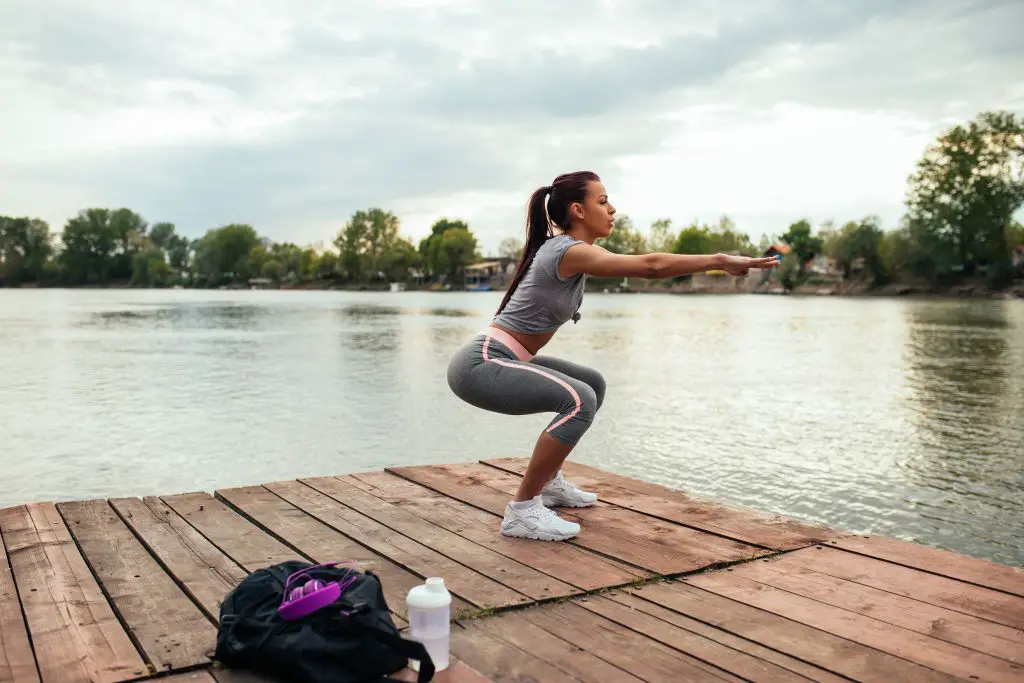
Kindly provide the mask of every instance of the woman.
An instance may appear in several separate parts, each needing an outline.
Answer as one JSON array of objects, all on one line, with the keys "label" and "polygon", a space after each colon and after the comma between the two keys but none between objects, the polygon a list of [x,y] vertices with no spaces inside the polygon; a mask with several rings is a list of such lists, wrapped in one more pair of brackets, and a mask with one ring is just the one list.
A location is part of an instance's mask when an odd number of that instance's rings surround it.
[{"label": "woman", "polygon": [[447,374],[449,386],[462,400],[480,408],[513,416],[555,411],[556,415],[537,440],[529,465],[513,500],[507,505],[500,531],[508,536],[545,540],[566,540],[579,534],[579,525],[556,516],[550,506],[583,507],[595,504],[597,495],[582,491],[564,479],[560,466],[590,425],[603,401],[606,383],[599,372],[568,360],[537,355],[561,325],[571,319],[578,321],[586,276],[666,278],[715,269],[742,276],[751,268],[771,268],[777,259],[723,255],[682,255],[663,253],[619,256],[593,244],[611,233],[615,211],[597,174],[584,171],[558,176],[551,186],[536,189],[529,202],[526,246],[514,277],[491,324],[452,357]]}]

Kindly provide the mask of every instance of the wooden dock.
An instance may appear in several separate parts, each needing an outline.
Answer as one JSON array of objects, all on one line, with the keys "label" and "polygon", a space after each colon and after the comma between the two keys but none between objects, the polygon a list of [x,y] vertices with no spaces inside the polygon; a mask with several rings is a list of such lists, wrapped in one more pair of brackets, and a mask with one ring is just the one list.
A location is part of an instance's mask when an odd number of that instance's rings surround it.
[{"label": "wooden dock", "polygon": [[525,468],[525,459],[503,459],[470,464],[394,468],[386,471],[291,481],[204,493],[18,506],[0,511],[0,682],[109,682],[157,679],[173,683],[244,683],[261,679],[210,664],[220,600],[250,571],[288,559],[323,561],[354,559],[380,576],[397,624],[404,626],[404,594],[426,576],[443,575],[454,597],[453,667],[434,679],[454,683],[533,681],[920,681],[1024,681],[1024,571],[888,538],[853,536],[794,520],[712,504],[667,488],[576,464],[566,465],[566,476],[601,496],[598,506],[564,513],[581,521],[584,531],[569,543],[547,543],[505,538],[497,531],[503,509]]}]

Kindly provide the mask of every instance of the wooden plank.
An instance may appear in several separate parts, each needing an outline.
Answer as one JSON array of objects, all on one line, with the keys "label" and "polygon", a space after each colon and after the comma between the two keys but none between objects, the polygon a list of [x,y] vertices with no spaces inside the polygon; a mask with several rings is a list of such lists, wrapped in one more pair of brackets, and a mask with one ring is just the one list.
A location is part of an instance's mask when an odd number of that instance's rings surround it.
[{"label": "wooden plank", "polygon": [[[405,625],[407,592],[414,586],[422,583],[422,578],[359,544],[261,486],[219,490],[218,495],[254,522],[296,548],[301,553],[315,562],[325,562],[351,560],[356,562],[361,569],[372,571],[380,579],[389,608],[401,625]],[[470,609],[469,605],[460,599],[453,599],[452,614]]]},{"label": "wooden plank", "polygon": [[451,635],[451,650],[454,655],[491,679],[495,683],[513,683],[557,681],[561,683],[589,683],[593,678],[578,678],[567,671],[577,659],[566,657],[567,662],[551,663],[495,635],[480,625],[484,620],[467,622],[464,628],[454,628]]},{"label": "wooden plank", "polygon": [[900,683],[951,681],[956,679],[915,663],[772,613],[677,581],[629,589],[632,593],[646,600],[747,640],[815,665],[835,674],[870,683]]},{"label": "wooden plank", "polygon": [[[580,522],[582,529],[581,534],[569,542],[651,571],[667,575],[692,571],[717,564],[760,556],[768,551],[660,520],[629,510],[600,503],[593,507],[571,511],[559,510],[564,518]],[[480,464],[469,464],[393,469],[396,474],[473,505],[486,499],[491,512],[500,504],[501,515],[505,505],[517,489],[519,478],[515,475]],[[487,493],[486,488],[498,494]]]},{"label": "wooden plank", "polygon": [[635,607],[600,596],[592,596],[575,602],[578,606],[630,630],[638,634],[642,634],[667,646],[747,680],[763,681],[770,683],[778,683],[798,681],[805,683],[811,679],[763,659],[725,645],[718,641],[679,627],[668,627],[673,622],[660,619]]},{"label": "wooden plank", "polygon": [[879,559],[1019,596],[1024,598],[1024,569],[1013,567],[963,555],[949,551],[891,538],[872,536],[849,536],[829,542],[831,546]]},{"label": "wooden plank", "polygon": [[574,545],[565,543],[539,543],[527,539],[511,538],[498,533],[501,517],[436,492],[406,479],[387,472],[373,472],[340,477],[344,481],[427,520],[517,561],[529,564],[546,573],[581,589],[589,591],[614,586],[623,585],[651,577],[651,573],[599,555]]},{"label": "wooden plank", "polygon": [[972,616],[917,601],[909,598],[800,567],[793,567],[773,559],[734,567],[733,573],[758,582],[926,635],[1024,665],[1024,632]]},{"label": "wooden plank", "polygon": [[524,651],[569,675],[585,681],[600,681],[610,683],[641,683],[642,679],[601,659],[599,655],[592,653],[533,625],[518,612],[471,621],[466,627],[481,630],[496,638]]},{"label": "wooden plank", "polygon": [[6,550],[2,532],[0,529],[0,683],[25,682],[30,683],[39,681],[39,675],[27,629],[24,615]]},{"label": "wooden plank", "polygon": [[421,577],[442,576],[452,594],[479,608],[494,608],[532,603],[531,598],[465,566],[457,563],[425,545],[403,535],[299,482],[290,481],[267,484],[266,488],[324,523]]},{"label": "wooden plank", "polygon": [[[655,517],[712,533],[741,542],[778,550],[801,548],[838,537],[842,532],[780,515],[774,515],[752,510],[725,506],[712,501],[695,499],[676,489],[619,475],[579,463],[568,461],[563,468],[564,475],[577,485],[598,494],[601,500]],[[481,461],[485,464],[520,476],[524,474],[528,463],[528,458],[501,458]]]},{"label": "wooden plank", "polygon": [[43,682],[112,682],[147,674],[147,667],[111,608],[74,543],[56,508],[51,504],[33,504],[0,511],[0,527],[8,553]]},{"label": "wooden plank", "polygon": [[187,522],[157,498],[147,498],[143,501],[137,498],[114,499],[109,502],[125,522],[143,542],[149,551],[203,610],[207,617],[217,623],[221,602],[247,575],[246,571],[225,555]]},{"label": "wooden plank", "polygon": [[522,618],[537,627],[567,641],[577,647],[593,653],[610,664],[632,674],[645,681],[669,683],[681,680],[692,681],[739,681],[742,680],[724,671],[662,644],[571,603],[544,606],[521,612]]},{"label": "wooden plank", "polygon": [[1024,669],[1009,662],[868,617],[838,608],[748,579],[734,572],[714,572],[681,579],[689,584],[773,613],[913,662],[934,670],[965,679],[988,681],[1020,681],[1024,675]]},{"label": "wooden plank", "polygon": [[[680,631],[695,634],[711,642],[721,644],[731,656],[731,667],[723,666],[717,658],[720,654],[716,651],[707,652],[708,645],[703,643],[699,649],[689,650],[692,654],[724,668],[728,668],[737,675],[749,675],[757,672],[757,666],[764,666],[764,672],[751,679],[760,680],[778,675],[778,668],[790,672],[800,680],[811,680],[823,683],[843,683],[848,680],[816,666],[684,615],[639,597],[634,588],[614,591],[579,601],[581,606],[627,625],[643,617],[652,617],[675,628],[671,629],[663,625],[659,627],[642,622],[648,635],[671,645],[668,639],[676,639],[675,632]],[[606,604],[610,602],[628,610],[630,623],[621,612],[613,611]],[[747,656],[765,664],[758,665],[748,661]]]},{"label": "wooden plank", "polygon": [[216,628],[154,559],[105,500],[59,503],[58,509],[68,522],[68,527],[87,561],[127,627],[151,664],[159,671],[171,671],[210,663],[207,655],[215,648]]},{"label": "wooden plank", "polygon": [[425,545],[450,559],[496,580],[514,590],[535,600],[543,600],[580,594],[579,589],[543,573],[536,569],[474,542],[363,491],[340,478],[325,477],[301,480],[307,485],[385,526]]},{"label": "wooden plank", "polygon": [[779,560],[782,564],[801,567],[900,595],[925,603],[949,609],[1005,625],[1018,630],[1024,630],[1024,599],[1015,596],[880,560],[823,546],[815,546],[811,549],[784,556]]},{"label": "wooden plank", "polygon": [[297,560],[308,561],[309,557],[286,545],[208,493],[191,493],[164,497],[162,501],[181,516],[230,558],[251,573],[260,569],[284,562]]}]

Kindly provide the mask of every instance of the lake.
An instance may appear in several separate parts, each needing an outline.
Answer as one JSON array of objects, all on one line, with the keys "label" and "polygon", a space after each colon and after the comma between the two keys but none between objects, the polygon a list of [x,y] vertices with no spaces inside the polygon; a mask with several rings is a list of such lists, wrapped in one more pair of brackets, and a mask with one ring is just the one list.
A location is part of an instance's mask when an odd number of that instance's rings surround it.
[{"label": "lake", "polygon": [[[616,472],[684,489],[692,495],[808,519],[851,531],[902,537],[1021,567],[1024,557],[1024,302],[671,295],[587,294],[579,325],[568,324],[545,351],[600,368],[609,383],[605,406],[571,458]],[[550,415],[512,417],[489,414],[460,402],[445,384],[446,363],[454,350],[488,322],[501,293],[389,293],[150,290],[0,290],[0,507],[33,501],[175,493],[404,465],[447,463],[527,454]]]}]

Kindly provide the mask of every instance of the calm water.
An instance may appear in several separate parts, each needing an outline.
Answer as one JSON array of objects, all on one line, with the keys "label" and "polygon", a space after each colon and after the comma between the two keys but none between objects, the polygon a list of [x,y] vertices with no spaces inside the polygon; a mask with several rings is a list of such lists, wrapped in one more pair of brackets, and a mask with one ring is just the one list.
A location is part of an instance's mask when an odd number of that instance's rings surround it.
[{"label": "calm water", "polygon": [[[912,539],[1019,566],[1024,554],[1024,302],[867,301],[811,298],[587,295],[580,325],[568,325],[547,350],[601,368],[609,383],[606,404],[573,458],[622,473],[682,488],[695,495],[810,519],[854,531]],[[455,462],[528,453],[549,415],[509,417],[488,414],[458,402],[445,384],[445,362],[456,347],[487,322],[499,294],[132,291],[0,291],[0,506],[32,501],[182,492],[400,465]]]}]

